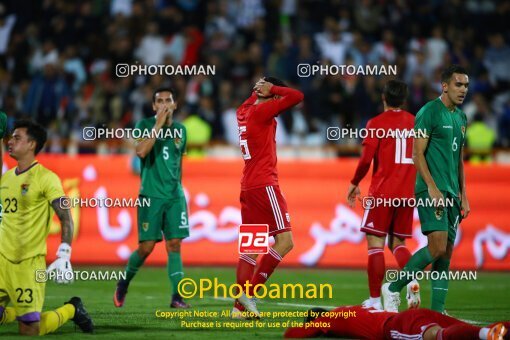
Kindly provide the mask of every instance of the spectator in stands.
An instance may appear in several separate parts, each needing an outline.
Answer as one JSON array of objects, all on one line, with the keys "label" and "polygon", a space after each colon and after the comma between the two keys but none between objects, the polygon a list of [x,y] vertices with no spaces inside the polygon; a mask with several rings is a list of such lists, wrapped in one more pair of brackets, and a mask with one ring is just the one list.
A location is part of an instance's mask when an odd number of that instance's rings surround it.
[{"label": "spectator in stands", "polygon": [[[371,0],[347,1],[284,0],[280,1],[245,0],[177,1],[168,0],[148,1],[122,0],[101,1],[85,0],[78,3],[64,0],[36,1],[27,9],[19,0],[2,1],[4,12],[0,7],[0,104],[12,106],[10,111],[38,119],[57,136],[50,151],[64,150],[64,141],[74,137],[84,123],[91,125],[128,126],[148,113],[146,87],[163,83],[178,90],[182,111],[200,114],[211,130],[213,140],[235,140],[225,121],[239,94],[248,92],[254,78],[276,73],[303,91],[306,99],[298,113],[286,116],[283,122],[293,144],[296,136],[308,133],[322,133],[322,142],[326,143],[323,130],[331,124],[361,123],[372,104],[370,93],[377,89],[383,78],[314,75],[310,77],[298,77],[297,64],[341,64],[368,65],[376,63],[396,63],[399,77],[405,77],[410,87],[409,109],[413,112],[440,92],[438,67],[447,61],[463,64],[469,68],[471,92],[483,94],[491,115],[484,115],[484,120],[491,128],[494,120],[499,121],[497,145],[510,145],[510,121],[507,102],[510,95],[510,56],[508,20],[509,6],[495,0],[473,1],[446,0],[442,2],[383,2]],[[134,76],[120,79],[115,73],[115,64],[136,64],[215,65],[216,76],[197,81],[193,76]],[[230,87],[228,100],[221,93],[226,83]],[[304,143],[317,144],[317,138],[305,138]],[[466,28],[465,21],[473,24]]]},{"label": "spectator in stands", "polygon": [[426,58],[429,70],[435,70],[442,67],[446,53],[448,52],[448,45],[444,39],[442,30],[441,26],[435,26],[432,30],[431,35],[426,42],[426,48],[425,50],[426,54]]},{"label": "spectator in stands", "polygon": [[510,89],[510,47],[505,42],[503,35],[500,33],[494,33],[489,38],[490,46],[486,51],[484,59],[484,63],[488,71],[491,82],[500,90],[506,90]]},{"label": "spectator in stands", "polygon": [[66,81],[59,67],[58,61],[55,55],[55,60],[52,58],[46,58],[43,64],[43,72],[35,77],[32,82],[24,103],[23,111],[39,123],[45,126],[49,126],[51,122],[57,118],[57,113],[59,109],[66,110],[71,100],[70,86]]}]

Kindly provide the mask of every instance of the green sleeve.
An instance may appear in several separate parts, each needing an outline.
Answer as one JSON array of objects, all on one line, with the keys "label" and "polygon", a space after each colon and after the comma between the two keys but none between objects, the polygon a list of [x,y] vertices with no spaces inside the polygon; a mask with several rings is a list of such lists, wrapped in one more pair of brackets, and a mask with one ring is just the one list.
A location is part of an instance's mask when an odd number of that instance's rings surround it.
[{"label": "green sleeve", "polygon": [[0,112],[0,139],[4,138],[6,134],[7,126],[7,117],[5,113],[1,111]]},{"label": "green sleeve", "polygon": [[466,145],[466,138],[465,134],[467,130],[467,117],[465,113],[463,112],[462,111],[463,123],[463,147],[467,146]]},{"label": "green sleeve", "polygon": [[184,125],[182,125],[183,135],[183,141],[181,153],[184,154],[188,153],[187,152],[187,148],[186,150],[187,144],[187,131]]},{"label": "green sleeve", "polygon": [[[143,134],[144,131],[149,129],[149,127],[147,125],[147,121],[146,119],[142,119],[136,123],[135,128],[136,130],[140,130],[140,135]],[[137,141],[139,141],[143,140],[143,138],[138,138]]]},{"label": "green sleeve", "polygon": [[433,117],[434,111],[429,104],[420,109],[416,116],[414,129],[417,136],[420,136],[419,130],[423,132],[429,139],[434,127],[434,121]]}]

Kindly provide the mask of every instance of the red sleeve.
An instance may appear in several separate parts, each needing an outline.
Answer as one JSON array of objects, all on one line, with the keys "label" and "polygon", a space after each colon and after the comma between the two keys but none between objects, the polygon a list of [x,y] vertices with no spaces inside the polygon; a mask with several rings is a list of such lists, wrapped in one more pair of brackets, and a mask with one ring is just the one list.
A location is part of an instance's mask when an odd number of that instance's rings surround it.
[{"label": "red sleeve", "polygon": [[362,150],[362,154],[355,172],[354,176],[351,181],[352,185],[358,186],[360,182],[366,175],[370,168],[371,163],[377,149],[369,145],[364,145]]},{"label": "red sleeve", "polygon": [[270,90],[271,94],[280,96],[281,98],[273,100],[268,101],[264,103],[260,104],[260,112],[257,113],[257,117],[265,119],[270,119],[276,116],[282,112],[296,105],[304,99],[304,95],[301,91],[287,87],[282,87],[273,85]]},{"label": "red sleeve", "polygon": [[[353,178],[351,181],[352,184],[357,186],[360,182],[366,175],[370,168],[371,163],[377,151],[379,143],[379,140],[369,132],[367,136],[362,143],[363,147],[361,156]],[[375,129],[373,121],[369,120],[366,126],[366,129]]]},{"label": "red sleeve", "polygon": [[284,334],[284,338],[311,338],[318,337],[323,334],[324,334],[320,328],[316,328],[312,327],[305,329],[304,325],[303,327],[292,327],[287,329]]},{"label": "red sleeve", "polygon": [[241,105],[241,107],[247,105],[253,105],[257,99],[257,96],[255,92],[253,91],[250,97],[244,101]]}]

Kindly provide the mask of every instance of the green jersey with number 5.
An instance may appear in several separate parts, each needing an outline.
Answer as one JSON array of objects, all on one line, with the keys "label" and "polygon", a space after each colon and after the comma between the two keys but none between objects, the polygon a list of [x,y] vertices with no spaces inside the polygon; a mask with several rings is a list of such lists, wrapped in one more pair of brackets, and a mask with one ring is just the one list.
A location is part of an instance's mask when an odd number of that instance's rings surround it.
[{"label": "green jersey with number 5", "polygon": [[[415,131],[419,137],[420,133],[424,133],[429,139],[425,154],[425,158],[430,172],[436,185],[440,191],[446,191],[456,196],[459,194],[459,165],[461,154],[461,150],[465,142],[465,134],[467,123],[467,119],[465,113],[458,108],[451,112],[443,103],[439,97],[424,105],[416,115],[415,124]],[[427,185],[418,172],[416,181],[415,192],[417,194],[427,190]]]},{"label": "green jersey with number 5", "polygon": [[137,133],[141,133],[141,141],[150,134],[157,136],[156,141],[151,151],[141,161],[141,180],[140,195],[157,198],[166,199],[174,199],[184,197],[181,181],[182,175],[182,155],[185,154],[186,146],[186,130],[184,126],[177,122],[173,122],[171,126],[165,126],[159,131],[152,130],[156,122],[155,116],[139,121],[136,125]]}]

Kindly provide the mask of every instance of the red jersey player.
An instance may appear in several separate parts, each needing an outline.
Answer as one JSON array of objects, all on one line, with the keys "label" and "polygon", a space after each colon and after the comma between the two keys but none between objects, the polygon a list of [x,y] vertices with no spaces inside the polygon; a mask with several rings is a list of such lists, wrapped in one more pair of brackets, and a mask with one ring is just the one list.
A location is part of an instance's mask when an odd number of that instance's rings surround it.
[{"label": "red jersey player", "polygon": [[[275,136],[277,123],[275,117],[302,101],[304,96],[300,91],[288,87],[280,80],[270,77],[266,77],[257,82],[251,97],[244,102],[237,110],[237,119],[239,131],[241,152],[245,163],[241,185],[241,192],[240,199],[242,220],[243,224],[269,224],[269,235],[275,237],[275,243],[267,254],[263,255],[259,266],[255,272],[257,254],[241,254],[237,267],[237,283],[244,286],[247,280],[254,286],[265,283],[285,255],[292,249],[293,245],[289,215],[285,199],[280,191],[278,184],[276,146]],[[245,309],[259,316],[254,300],[247,297],[253,295],[251,291],[245,293],[235,303],[233,314]]]},{"label": "red jersey player", "polygon": [[464,322],[449,316],[427,309],[412,309],[399,313],[388,312],[360,306],[343,306],[330,311],[320,308],[314,308],[308,311],[308,315],[303,326],[288,328],[284,334],[284,338],[311,338],[323,336],[330,337],[342,337],[362,339],[423,339],[427,340],[440,339],[476,339],[501,340],[510,338],[508,331],[510,322],[500,322],[482,328]]},{"label": "red jersey player", "polygon": [[[414,187],[416,172],[412,159],[412,137],[406,138],[400,138],[406,134],[411,135],[414,128],[414,115],[401,109],[405,101],[408,93],[407,85],[403,82],[398,80],[390,80],[385,85],[382,97],[385,111],[368,121],[366,128],[368,134],[362,143],[363,149],[355,174],[348,189],[347,200],[353,208],[356,197],[360,195],[359,184],[369,170],[372,159],[374,162],[373,173],[368,197],[363,199],[365,211],[360,229],[366,233],[368,248],[368,264],[367,269],[369,281],[370,298],[363,302],[363,306],[382,309],[381,298],[381,285],[385,271],[384,248],[386,234],[390,236],[388,244],[401,268],[405,266],[411,255],[405,244],[405,238],[412,237],[413,207],[405,206],[394,207],[381,205],[375,206],[376,198],[397,199],[408,199],[414,197]],[[416,308],[420,305],[419,286],[415,280],[408,284],[407,295],[408,304],[410,308]],[[382,135],[389,138],[375,138]]]}]

